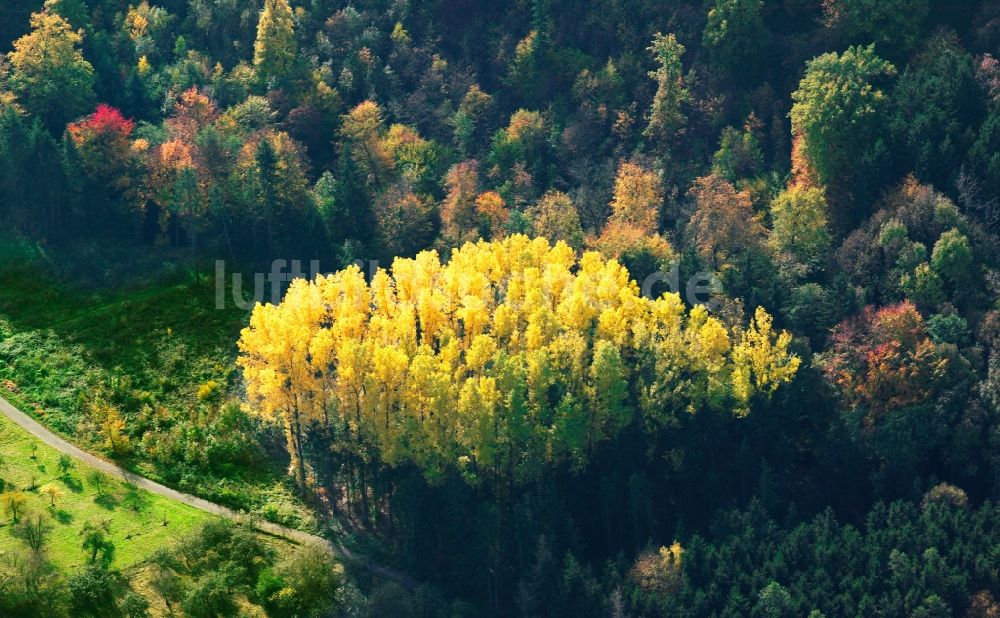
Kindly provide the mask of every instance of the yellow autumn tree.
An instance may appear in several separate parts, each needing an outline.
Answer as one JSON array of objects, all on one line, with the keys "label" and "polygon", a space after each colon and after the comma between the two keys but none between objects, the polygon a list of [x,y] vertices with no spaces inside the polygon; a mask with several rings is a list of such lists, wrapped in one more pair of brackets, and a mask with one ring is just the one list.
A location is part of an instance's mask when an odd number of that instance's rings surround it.
[{"label": "yellow autumn tree", "polygon": [[554,242],[561,241],[568,243],[572,248],[577,249],[583,247],[584,235],[581,225],[579,214],[570,197],[561,191],[551,190],[543,195],[530,211],[536,233]]},{"label": "yellow autumn tree", "polygon": [[645,169],[636,163],[625,162],[618,169],[611,206],[612,212],[609,223],[634,226],[646,234],[655,234],[659,226],[659,211],[664,199],[662,181],[656,172]]},{"label": "yellow autumn tree", "polygon": [[659,213],[664,197],[661,179],[657,173],[631,162],[621,164],[616,178],[613,196],[610,206],[612,213],[599,236],[588,240],[589,247],[616,259],[628,267],[633,276],[640,282],[655,272],[668,270],[676,255],[669,242],[658,233]]},{"label": "yellow autumn tree", "polygon": [[382,108],[376,103],[367,99],[342,116],[340,135],[347,143],[349,151],[357,164],[367,174],[369,183],[376,187],[382,185],[393,166],[393,162],[383,143],[384,122]]},{"label": "yellow autumn tree", "polygon": [[592,450],[633,423],[662,427],[674,415],[709,407],[740,408],[756,393],[767,395],[793,375],[798,363],[788,349],[788,337],[771,332],[769,317],[761,311],[749,330],[732,332],[700,306],[687,312],[676,293],[646,299],[623,266],[592,251],[579,255],[565,243],[514,235],[498,241],[467,243],[443,262],[435,251],[425,251],[411,259],[397,258],[390,271],[379,270],[369,284],[356,266],[310,282],[294,281],[281,305],[258,305],[239,343],[240,362],[253,408],[284,423],[293,457],[293,474],[304,479],[302,424],[315,420],[347,428],[342,434],[374,447],[387,465],[416,464],[432,482],[452,470],[474,483],[504,478],[516,483],[535,479],[551,465],[584,466]]},{"label": "yellow autumn tree", "polygon": [[56,134],[61,134],[68,122],[90,111],[94,102],[94,68],[84,57],[80,49],[83,42],[83,31],[76,31],[67,20],[55,12],[43,11],[30,15],[32,31],[13,42],[14,49],[7,55],[11,68],[9,87],[24,107]]},{"label": "yellow autumn tree", "polygon": [[770,394],[782,383],[792,379],[799,366],[802,359],[785,353],[791,341],[791,334],[787,332],[777,334],[773,331],[772,318],[763,308],[758,307],[749,326],[744,332],[731,353],[734,361],[733,382],[733,394],[738,403],[737,412],[744,415],[747,411],[747,406],[753,393],[758,392]]},{"label": "yellow autumn tree", "polygon": [[260,16],[257,29],[257,36],[254,47],[254,64],[261,79],[266,84],[284,85],[293,80],[296,69],[298,51],[294,31],[294,18],[292,9],[287,0],[265,0]]},{"label": "yellow autumn tree", "polygon": [[298,280],[294,287],[296,294],[289,293],[280,305],[258,305],[251,318],[249,327],[244,330],[240,342],[241,355],[239,362],[243,370],[249,396],[258,404],[254,408],[264,416],[279,421],[283,426],[291,459],[290,472],[300,486],[305,486],[306,470],[303,455],[304,430],[309,422],[324,415],[328,399],[324,392],[324,381],[316,375],[312,350],[312,331],[322,318],[323,304],[318,289]]},{"label": "yellow autumn tree", "polygon": [[481,230],[486,234],[488,240],[495,240],[501,238],[505,235],[505,227],[510,217],[506,204],[502,196],[494,191],[488,191],[479,195],[476,200],[476,208],[480,221]]}]

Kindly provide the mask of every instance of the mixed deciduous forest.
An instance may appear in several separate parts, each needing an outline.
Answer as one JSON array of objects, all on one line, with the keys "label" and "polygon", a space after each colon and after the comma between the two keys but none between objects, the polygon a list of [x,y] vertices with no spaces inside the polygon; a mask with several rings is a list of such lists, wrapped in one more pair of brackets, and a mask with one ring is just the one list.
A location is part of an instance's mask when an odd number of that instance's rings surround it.
[{"label": "mixed deciduous forest", "polygon": [[[136,548],[103,520],[58,522],[60,512],[92,513],[106,496],[98,476],[72,492],[70,465],[45,468],[21,438],[0,441],[0,615],[37,616],[824,616],[991,617],[1000,613],[1000,4],[992,0],[152,0],[25,0],[0,7],[0,393],[64,438],[146,477],[263,519],[327,537],[376,570],[335,564],[322,552],[278,546],[240,526],[192,520],[183,537]],[[274,282],[273,260],[317,261],[326,275]],[[252,290],[256,271],[282,295],[254,306],[228,301]],[[114,546],[135,560],[115,563]]]}]

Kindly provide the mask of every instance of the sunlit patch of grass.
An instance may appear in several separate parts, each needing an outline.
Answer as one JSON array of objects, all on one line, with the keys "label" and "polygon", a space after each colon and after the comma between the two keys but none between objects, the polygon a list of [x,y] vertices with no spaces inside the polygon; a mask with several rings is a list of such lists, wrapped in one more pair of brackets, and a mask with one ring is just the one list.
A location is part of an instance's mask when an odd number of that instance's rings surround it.
[{"label": "sunlit patch of grass", "polygon": [[[65,569],[86,563],[88,557],[82,547],[81,529],[88,523],[106,526],[114,548],[113,568],[124,568],[144,561],[157,549],[171,544],[182,535],[195,529],[213,516],[194,508],[131,486],[106,475],[99,481],[94,475],[97,471],[76,460],[65,476],[59,466],[59,453],[36,439],[7,419],[0,417],[0,475],[6,491],[19,491],[28,498],[21,519],[31,514],[42,514],[50,528],[46,553],[57,567]],[[0,554],[24,552],[24,544],[13,535],[13,523],[9,514],[0,512]],[[47,486],[56,487],[57,495],[54,500],[42,490]]]}]

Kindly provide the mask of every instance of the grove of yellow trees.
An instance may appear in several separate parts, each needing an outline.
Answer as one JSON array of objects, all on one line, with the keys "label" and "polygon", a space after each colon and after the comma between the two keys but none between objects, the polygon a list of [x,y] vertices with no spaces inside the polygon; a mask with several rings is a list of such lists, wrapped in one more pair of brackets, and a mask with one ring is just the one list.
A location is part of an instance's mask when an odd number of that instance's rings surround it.
[{"label": "grove of yellow trees", "polygon": [[593,251],[579,256],[565,243],[516,235],[497,241],[464,244],[444,263],[434,250],[394,262],[391,271],[380,270],[369,284],[356,266],[311,281],[295,280],[280,305],[258,305],[239,342],[241,366],[250,398],[258,412],[281,421],[286,430],[293,472],[299,482],[306,482],[303,443],[310,423],[337,424],[350,439],[375,447],[388,465],[415,463],[431,481],[455,469],[472,483],[499,478],[528,482],[553,464],[584,465],[591,450],[634,422],[653,431],[672,416],[714,406],[745,415],[755,394],[768,395],[793,376],[801,360],[789,352],[790,335],[772,332],[770,315],[759,309],[747,329],[729,329],[700,306],[687,310],[677,294],[645,299],[625,268]]}]

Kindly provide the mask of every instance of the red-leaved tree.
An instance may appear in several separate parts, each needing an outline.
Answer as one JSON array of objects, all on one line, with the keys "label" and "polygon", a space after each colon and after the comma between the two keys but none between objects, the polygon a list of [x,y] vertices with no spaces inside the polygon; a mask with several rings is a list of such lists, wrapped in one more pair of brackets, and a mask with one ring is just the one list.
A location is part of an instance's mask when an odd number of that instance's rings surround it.
[{"label": "red-leaved tree", "polygon": [[835,328],[831,337],[831,346],[824,359],[824,367],[827,378],[838,391],[845,403],[853,409],[861,409],[864,413],[865,424],[870,425],[889,410],[922,403],[932,396],[936,389],[948,382],[952,354],[929,338],[923,318],[912,303],[906,302],[878,309],[869,306],[858,316],[842,323]]}]

